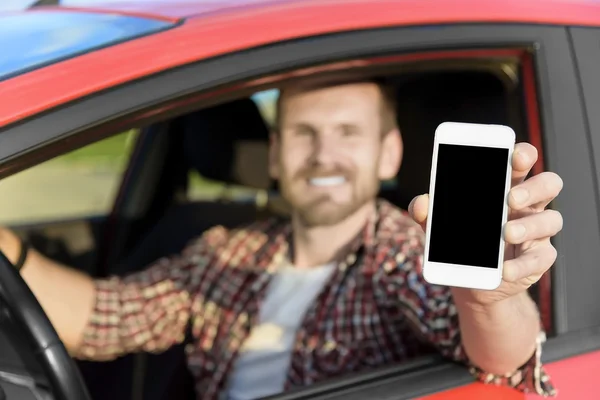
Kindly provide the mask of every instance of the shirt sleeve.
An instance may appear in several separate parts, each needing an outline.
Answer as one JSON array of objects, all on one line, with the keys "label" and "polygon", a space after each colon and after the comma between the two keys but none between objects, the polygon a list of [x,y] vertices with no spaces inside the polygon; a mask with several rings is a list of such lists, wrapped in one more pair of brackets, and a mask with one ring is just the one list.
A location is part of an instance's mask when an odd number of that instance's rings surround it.
[{"label": "shirt sleeve", "polygon": [[179,255],[161,259],[143,271],[132,274],[123,278],[114,277],[95,281],[96,295],[94,308],[83,334],[83,338],[75,357],[81,359],[100,361],[111,360],[128,353],[143,351],[150,352],[161,352],[184,340],[192,308],[192,294],[191,285],[211,262],[215,253],[214,249],[224,234],[224,228],[214,228],[192,243]]},{"label": "shirt sleeve", "polygon": [[420,228],[416,227],[400,234],[383,259],[383,266],[379,273],[379,286],[385,297],[387,306],[410,325],[417,336],[425,343],[433,346],[446,358],[465,364],[471,373],[478,381],[511,387],[527,393],[533,392],[543,396],[554,396],[556,392],[543,368],[541,361],[542,344],[546,338],[543,331],[538,338],[536,350],[532,356],[525,364],[515,371],[505,375],[497,375],[488,373],[475,366],[470,362],[462,345],[457,310],[453,302],[450,289],[444,286],[432,285],[425,281],[422,274],[423,248],[424,239]]}]

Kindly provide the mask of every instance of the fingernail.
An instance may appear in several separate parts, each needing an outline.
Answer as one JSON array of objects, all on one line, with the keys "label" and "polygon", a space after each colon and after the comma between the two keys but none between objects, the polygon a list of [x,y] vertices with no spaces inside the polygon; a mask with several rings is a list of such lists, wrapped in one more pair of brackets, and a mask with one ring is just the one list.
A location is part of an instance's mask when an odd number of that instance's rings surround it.
[{"label": "fingernail", "polygon": [[511,191],[511,195],[517,204],[521,204],[528,200],[529,194],[527,190],[520,188],[516,188]]},{"label": "fingernail", "polygon": [[529,158],[526,153],[519,151],[518,150],[517,154],[522,160],[522,162],[528,162],[529,160]]},{"label": "fingernail", "polygon": [[511,269],[508,265],[504,267],[503,274],[503,278],[508,282],[514,282],[516,279],[516,273],[512,267]]},{"label": "fingernail", "polygon": [[524,225],[522,224],[511,224],[513,225],[509,225],[509,232],[513,239],[518,239],[522,238],[525,234],[526,233],[526,229]]}]

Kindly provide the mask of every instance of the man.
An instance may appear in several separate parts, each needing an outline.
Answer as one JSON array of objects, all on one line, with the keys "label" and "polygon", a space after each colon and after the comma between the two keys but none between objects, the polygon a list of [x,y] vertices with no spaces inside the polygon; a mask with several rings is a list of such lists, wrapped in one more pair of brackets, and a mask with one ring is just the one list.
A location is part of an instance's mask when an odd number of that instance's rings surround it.
[{"label": "man", "polygon": [[[31,251],[21,271],[71,353],[79,359],[106,360],[134,351],[158,352],[184,340],[187,331],[192,340],[187,347],[189,366],[196,379],[198,395],[204,398],[252,399],[352,372],[403,361],[432,348],[449,358],[469,364],[477,378],[547,395],[555,393],[538,363],[543,336],[537,310],[526,289],[554,264],[556,252],[549,240],[563,227],[560,213],[544,208],[562,189],[562,180],[551,172],[524,179],[538,157],[533,146],[518,143],[513,156],[513,186],[509,199],[511,218],[505,229],[507,245],[502,286],[491,292],[428,285],[422,278],[423,229],[428,214],[426,194],[413,200],[410,207],[411,218],[386,202],[376,200],[380,180],[394,178],[402,160],[402,143],[389,90],[375,82],[360,81],[331,84],[314,82],[283,88],[279,103],[278,130],[271,136],[270,174],[279,181],[281,192],[292,208],[291,221],[271,220],[229,231],[219,226],[209,231],[174,258],[158,260],[150,269],[123,279],[94,280]],[[4,230],[0,236],[0,247],[13,260],[18,259],[20,244],[13,234]],[[477,174],[473,174],[472,201],[477,201]],[[469,251],[469,238],[465,236],[465,251]]]}]

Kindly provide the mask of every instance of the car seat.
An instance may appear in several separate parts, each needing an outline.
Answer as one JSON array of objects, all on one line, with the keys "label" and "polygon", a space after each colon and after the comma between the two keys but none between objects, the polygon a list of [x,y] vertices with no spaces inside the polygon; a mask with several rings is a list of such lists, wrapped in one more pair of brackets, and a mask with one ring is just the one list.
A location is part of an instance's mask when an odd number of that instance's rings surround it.
[{"label": "car seat", "polygon": [[415,196],[428,192],[435,130],[439,124],[446,121],[511,125],[519,133],[519,127],[509,120],[508,101],[503,81],[488,72],[462,72],[456,71],[437,73],[433,72],[409,74],[390,80],[396,88],[398,122],[404,145],[403,161],[394,186],[382,189],[380,195],[405,210]]}]

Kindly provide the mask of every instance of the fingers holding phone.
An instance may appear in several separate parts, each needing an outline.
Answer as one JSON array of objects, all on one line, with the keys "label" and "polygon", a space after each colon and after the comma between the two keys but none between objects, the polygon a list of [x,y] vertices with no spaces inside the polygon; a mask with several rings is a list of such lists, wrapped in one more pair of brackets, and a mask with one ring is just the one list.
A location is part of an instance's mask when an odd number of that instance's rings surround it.
[{"label": "fingers holding phone", "polygon": [[[429,195],[416,196],[409,206],[410,215],[427,231],[424,268],[425,279],[431,283],[465,288],[494,290],[503,285],[502,292],[520,291],[532,284],[552,265],[556,257],[556,252],[549,239],[562,229],[562,217],[559,212],[545,208],[560,192],[563,185],[559,176],[548,172],[526,179],[538,156],[536,148],[526,143],[514,144],[515,136],[513,130],[505,126],[452,123],[443,123],[436,131]],[[464,171],[481,171],[479,180],[467,175]]]},{"label": "fingers holding phone", "polygon": [[[504,231],[504,237],[507,244],[507,255],[505,259],[503,274],[503,279],[508,282],[517,283],[522,279],[521,286],[528,287],[539,279],[554,263],[558,254],[551,242],[551,238],[560,232],[563,226],[563,220],[562,215],[559,211],[546,208],[562,190],[563,184],[562,179],[554,173],[544,172],[533,177],[521,183],[511,190],[509,197],[510,215]],[[513,193],[523,193],[524,195],[519,194],[513,197]],[[522,201],[518,201],[519,197]]]},{"label": "fingers holding phone", "polygon": [[528,143],[522,142],[515,145],[512,157],[512,172],[511,187],[513,187],[524,181],[527,176],[537,161],[538,159],[538,151],[534,146]]},{"label": "fingers holding phone", "polygon": [[424,194],[416,197],[412,200],[408,208],[409,213],[415,222],[419,223],[425,232],[427,222],[428,212],[429,194]]},{"label": "fingers holding phone", "polygon": [[530,213],[543,211],[551,201],[555,199],[561,191],[563,187],[563,181],[557,174],[550,172],[543,172],[517,184],[511,189],[508,199],[508,206],[510,207],[511,213],[516,214],[526,215]]},{"label": "fingers holding phone", "polygon": [[524,245],[529,242],[549,239],[557,234],[562,229],[563,221],[561,213],[555,210],[548,209],[543,211],[530,214],[521,218],[512,220],[507,223],[504,232],[505,241],[510,244],[515,245]]},{"label": "fingers holding phone", "polygon": [[[502,234],[503,227],[507,220],[508,212],[507,198],[512,179],[512,155],[515,145],[515,132],[506,126],[457,123],[443,123],[437,129],[435,135],[426,224],[426,237],[423,274],[428,283],[466,288],[494,290],[501,284],[505,245]],[[412,213],[423,217],[423,200],[416,199],[412,206]]]}]

